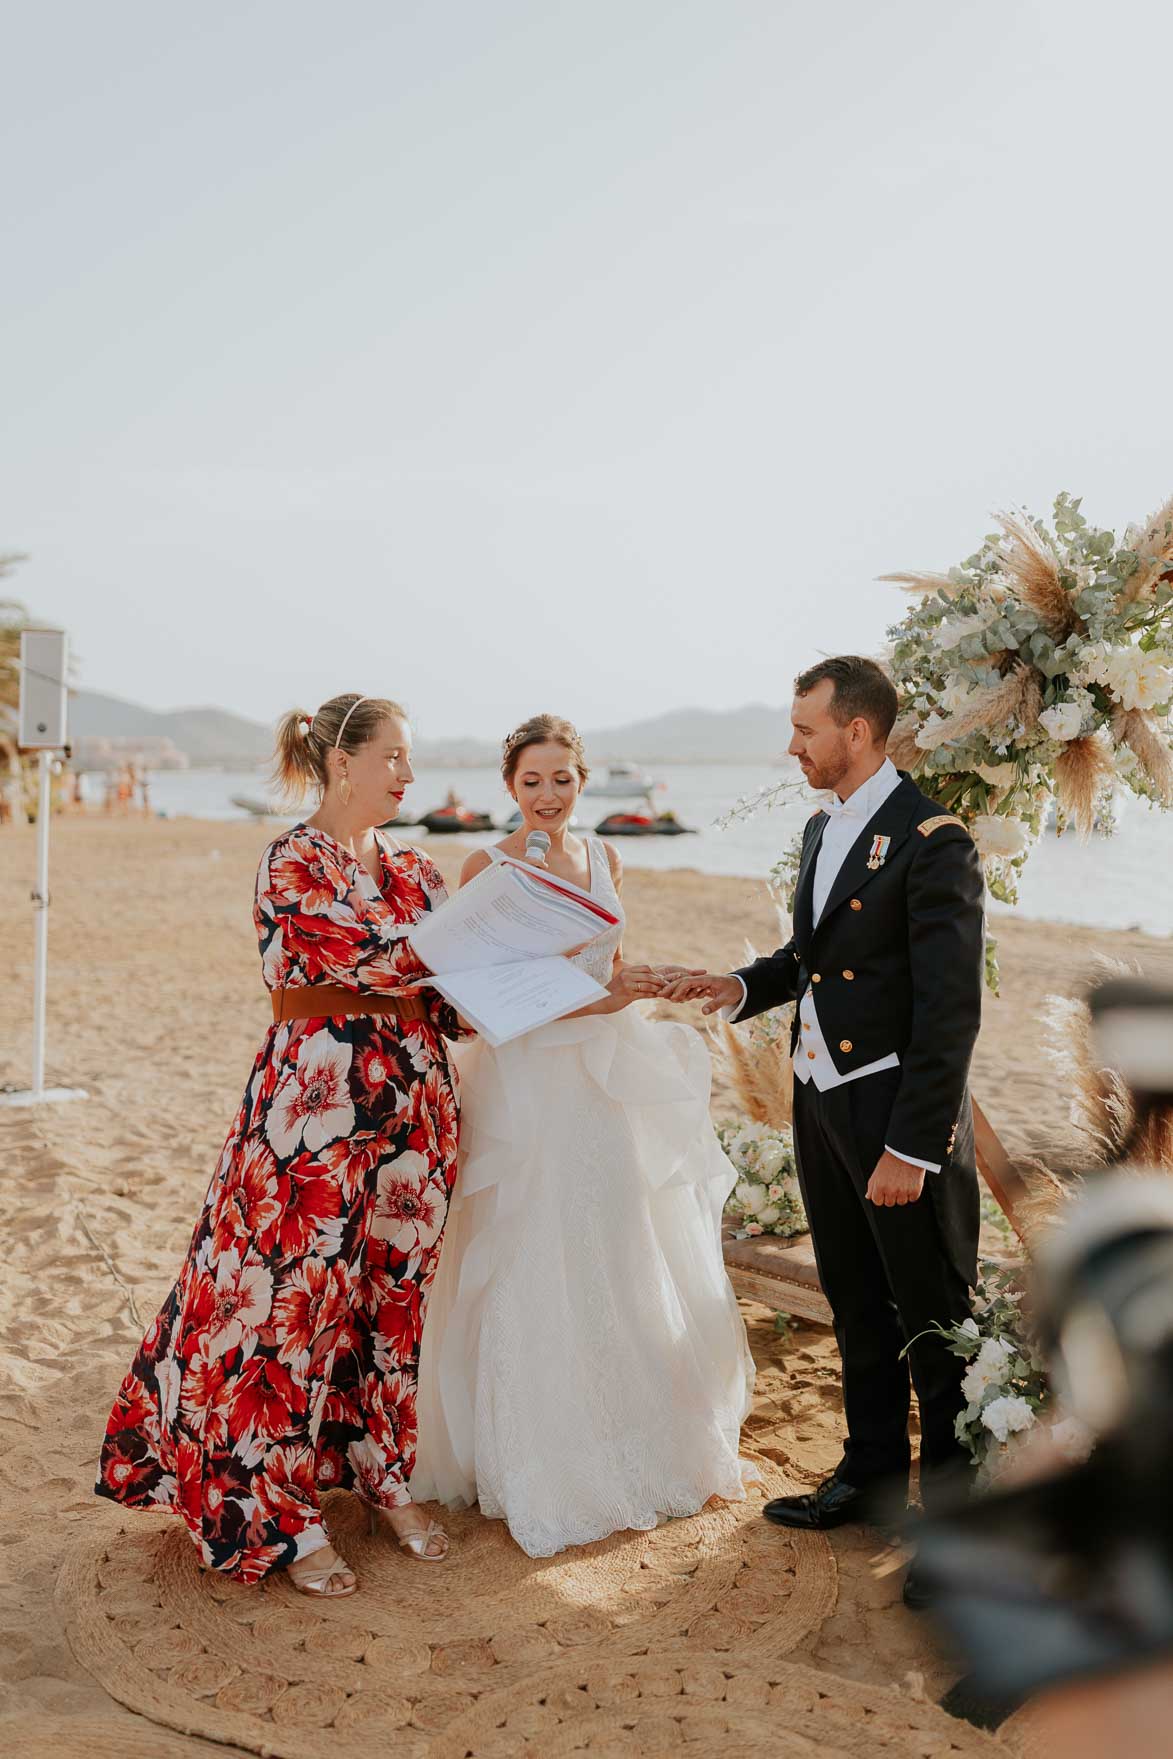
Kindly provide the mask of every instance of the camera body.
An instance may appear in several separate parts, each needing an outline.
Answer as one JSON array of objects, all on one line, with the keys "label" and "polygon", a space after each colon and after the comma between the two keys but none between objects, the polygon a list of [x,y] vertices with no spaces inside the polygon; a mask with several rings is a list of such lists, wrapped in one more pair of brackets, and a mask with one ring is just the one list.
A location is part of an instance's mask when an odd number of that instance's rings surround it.
[{"label": "camera body", "polygon": [[[1173,1174],[1130,1167],[1094,1175],[1045,1238],[1033,1269],[1032,1294],[1037,1326],[1054,1386],[1066,1411],[1081,1420],[1097,1439],[1093,1454],[1083,1465],[1043,1467],[1044,1476],[986,1493],[923,1525],[918,1536],[918,1572],[945,1628],[961,1648],[971,1669],[969,1683],[981,1703],[1008,1708],[1058,1682],[1125,1670],[1173,1650]],[[1167,1118],[1173,1093],[1173,992],[1128,981],[1104,985],[1090,998],[1098,1061],[1121,1072],[1139,1130]]]}]

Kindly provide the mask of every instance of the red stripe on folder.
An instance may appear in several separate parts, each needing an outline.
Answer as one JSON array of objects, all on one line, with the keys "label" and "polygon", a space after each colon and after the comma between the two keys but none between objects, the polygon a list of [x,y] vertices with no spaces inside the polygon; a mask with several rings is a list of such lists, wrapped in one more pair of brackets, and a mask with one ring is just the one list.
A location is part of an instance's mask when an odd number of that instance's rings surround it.
[{"label": "red stripe on folder", "polygon": [[609,925],[617,925],[620,919],[579,888],[570,889],[545,873],[514,859],[511,863],[522,872],[527,878],[545,885],[560,895],[593,912]]}]

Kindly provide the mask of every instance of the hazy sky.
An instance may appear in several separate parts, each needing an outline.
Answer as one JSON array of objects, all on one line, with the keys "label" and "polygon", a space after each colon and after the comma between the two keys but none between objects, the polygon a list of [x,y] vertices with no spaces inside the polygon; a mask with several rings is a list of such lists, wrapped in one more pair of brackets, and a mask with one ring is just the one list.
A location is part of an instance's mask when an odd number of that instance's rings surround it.
[{"label": "hazy sky", "polygon": [[85,684],[161,707],[214,702],[263,719],[348,688],[403,696],[423,734],[499,734],[523,714],[550,707],[595,727],[694,702],[714,708],[788,699],[792,673],[822,651],[876,648],[903,601],[873,577],[893,567],[947,565],[972,550],[994,508],[1070,489],[1111,526],[1146,513],[1173,489],[1169,380],[1169,104],[1173,17],[1150,4],[1036,0],[750,3],[746,0],[205,1],[185,9],[148,0],[9,6],[0,128],[3,547],[32,552],[13,590],[71,630]]}]

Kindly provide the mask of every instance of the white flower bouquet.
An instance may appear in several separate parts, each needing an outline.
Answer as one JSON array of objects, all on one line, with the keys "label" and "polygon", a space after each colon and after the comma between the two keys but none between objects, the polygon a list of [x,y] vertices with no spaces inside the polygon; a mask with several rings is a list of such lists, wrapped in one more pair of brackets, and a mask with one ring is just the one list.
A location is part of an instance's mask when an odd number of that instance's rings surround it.
[{"label": "white flower bouquet", "polygon": [[756,1122],[718,1124],[717,1135],[738,1176],[736,1185],[725,1206],[725,1213],[735,1224],[738,1238],[750,1238],[767,1234],[786,1237],[806,1231],[808,1226],[799,1191],[791,1130]]},{"label": "white flower bouquet", "polygon": [[973,1302],[974,1317],[952,1327],[935,1326],[951,1351],[969,1363],[961,1386],[966,1403],[956,1419],[955,1432],[972,1457],[981,1482],[991,1483],[1012,1453],[1012,1437],[1034,1429],[1040,1421],[1048,1425],[1052,1440],[1065,1458],[1077,1461],[1090,1451],[1090,1435],[1075,1419],[1062,1417],[1052,1403],[1045,1370],[1022,1307],[1021,1270],[983,1260]]},{"label": "white flower bouquet", "polygon": [[1054,503],[1053,528],[1028,515],[1003,516],[975,554],[946,574],[889,574],[920,600],[889,633],[888,662],[903,705],[889,748],[896,764],[914,773],[927,794],[964,819],[974,834],[994,896],[1015,902],[1017,878],[1053,802],[1060,827],[1071,821],[1084,832],[1110,821],[1110,799],[1121,785],[1166,807],[1173,805],[1173,747],[1169,717],[1173,694],[1173,501],[1122,539],[1087,524],[1076,501],[1064,493]]},{"label": "white flower bouquet", "polygon": [[[1006,515],[973,555],[947,573],[901,573],[884,576],[917,596],[918,602],[890,632],[886,663],[901,696],[901,712],[888,747],[895,764],[913,774],[928,795],[972,829],[994,897],[1016,903],[1018,876],[1051,810],[1060,830],[1071,822],[1082,832],[1113,829],[1112,798],[1121,787],[1168,808],[1173,803],[1173,500],[1121,538],[1084,520],[1078,500],[1062,493],[1054,503],[1052,527],[1028,514]],[[802,793],[803,784],[784,778],[737,802],[719,822],[723,825]],[[792,904],[801,848],[799,837],[772,870],[771,885]],[[996,948],[988,942],[987,982],[997,989]]]}]

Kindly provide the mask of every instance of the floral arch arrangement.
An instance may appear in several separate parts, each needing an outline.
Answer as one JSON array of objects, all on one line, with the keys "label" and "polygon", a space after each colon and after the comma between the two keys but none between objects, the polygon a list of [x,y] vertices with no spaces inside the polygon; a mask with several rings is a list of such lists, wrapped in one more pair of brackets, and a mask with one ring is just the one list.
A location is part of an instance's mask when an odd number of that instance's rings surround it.
[{"label": "floral arch arrangement", "polygon": [[897,765],[915,774],[926,792],[972,828],[994,897],[1016,902],[1018,876],[1053,800],[1061,827],[1071,821],[1084,833],[1110,818],[1112,796],[1120,785],[1167,808],[1173,804],[1173,751],[1169,714],[1173,698],[1173,667],[1167,645],[1173,637],[1173,498],[1142,526],[1130,528],[1121,539],[1086,522],[1078,501],[1063,493],[1054,503],[1052,527],[1027,514],[1005,515],[975,553],[946,574],[908,573],[886,575],[920,600],[889,633],[888,661],[903,707],[888,749]]}]

